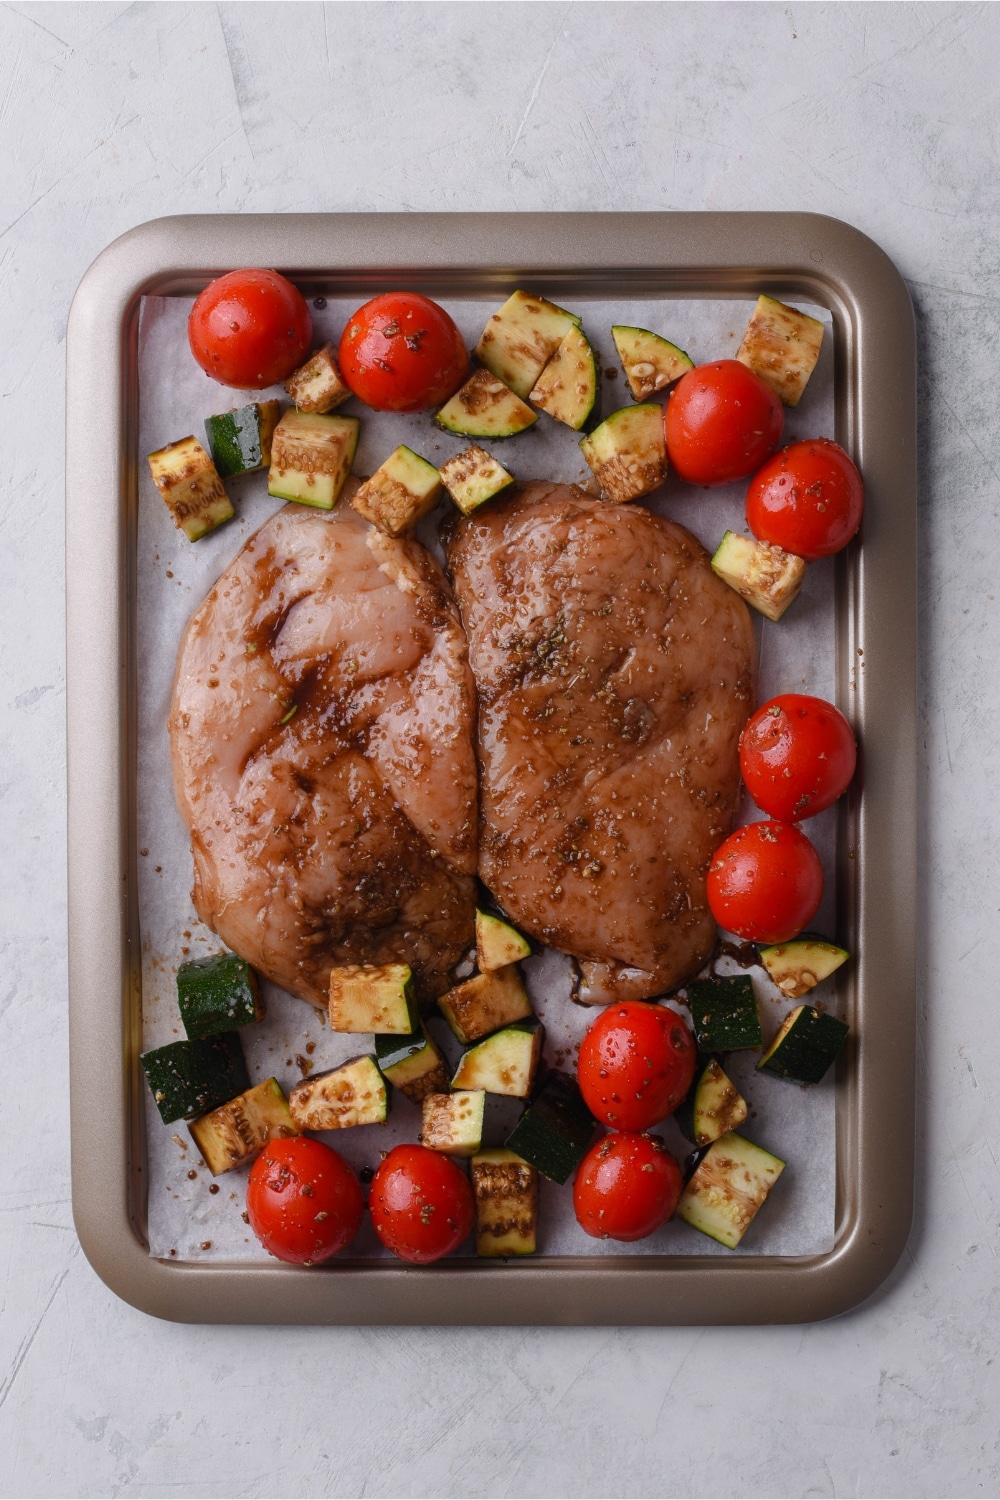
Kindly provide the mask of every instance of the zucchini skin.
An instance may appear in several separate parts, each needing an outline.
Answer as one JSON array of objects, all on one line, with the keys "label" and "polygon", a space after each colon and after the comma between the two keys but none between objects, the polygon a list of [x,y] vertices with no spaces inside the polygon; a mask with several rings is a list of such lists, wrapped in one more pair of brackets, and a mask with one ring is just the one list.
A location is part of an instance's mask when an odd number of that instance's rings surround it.
[{"label": "zucchini skin", "polygon": [[143,1053],[139,1058],[161,1117],[168,1124],[182,1118],[188,1119],[225,1103],[250,1087],[241,1041],[238,1032],[230,1032],[202,1039],[179,1041]]},{"label": "zucchini skin", "polygon": [[550,1180],[562,1185],[578,1167],[590,1145],[597,1123],[584,1103],[575,1080],[563,1074],[552,1073],[505,1143],[506,1147],[520,1156]]},{"label": "zucchini skin", "polygon": [[688,987],[688,1001],[696,1043],[700,1052],[712,1053],[763,1047],[763,1035],[752,981],[746,976],[691,982]]},{"label": "zucchini skin", "polygon": [[804,1003],[788,1014],[776,1036],[758,1064],[758,1070],[799,1083],[815,1084],[821,1081],[843,1047],[850,1030],[848,1024],[829,1014]]},{"label": "zucchini skin", "polygon": [[180,1015],[189,1039],[198,1040],[261,1021],[264,1016],[264,1007],[255,973],[246,961],[234,953],[224,953],[182,964],[177,972],[177,992]]}]

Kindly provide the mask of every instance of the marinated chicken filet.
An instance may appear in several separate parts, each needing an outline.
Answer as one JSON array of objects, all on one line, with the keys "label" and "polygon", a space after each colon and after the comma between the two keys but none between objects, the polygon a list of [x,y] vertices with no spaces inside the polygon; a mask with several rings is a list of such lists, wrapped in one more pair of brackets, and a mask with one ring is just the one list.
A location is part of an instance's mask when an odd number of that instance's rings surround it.
[{"label": "marinated chicken filet", "polygon": [[199,915],[227,944],[280,986],[317,1006],[325,1005],[331,965],[408,961],[425,995],[442,993],[474,934],[476,847],[476,770],[473,751],[474,695],[463,631],[447,583],[433,559],[416,542],[388,539],[344,504],[329,518],[295,506],[280,511],[250,539],[192,619],[181,643],[170,720],[176,798],[191,835],[195,869],[194,898]]},{"label": "marinated chicken filet", "polygon": [[712,572],[707,553],[690,533],[644,508],[599,502],[575,487],[535,483],[453,524],[447,556],[468,638],[479,703],[480,875],[511,918],[535,938],[579,958],[582,977],[578,997],[591,1003],[655,996],[676,986],[708,960],[717,934],[705,898],[705,875],[712,853],[730,829],[739,787],[738,735],[752,707],[755,647],[748,607]]}]

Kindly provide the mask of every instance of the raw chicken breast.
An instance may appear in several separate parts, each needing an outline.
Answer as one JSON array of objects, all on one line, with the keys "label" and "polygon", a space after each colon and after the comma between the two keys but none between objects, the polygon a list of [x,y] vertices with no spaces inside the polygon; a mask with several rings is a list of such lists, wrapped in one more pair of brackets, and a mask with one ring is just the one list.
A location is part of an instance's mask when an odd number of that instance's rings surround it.
[{"label": "raw chicken breast", "polygon": [[330,518],[293,505],[279,512],[249,540],[190,622],[180,648],[170,719],[176,799],[191,834],[197,913],[229,946],[281,987],[315,1005],[325,1006],[331,965],[409,961],[425,996],[441,993],[474,937],[476,853],[476,770],[472,744],[474,697],[464,634],[446,581],[436,563],[417,542],[388,539],[343,503]]},{"label": "raw chicken breast", "polygon": [[705,873],[714,850],[730,830],[739,788],[738,735],[753,705],[755,644],[748,608],[711,570],[708,555],[691,533],[639,506],[606,504],[571,486],[534,483],[452,524],[447,556],[466,630],[479,702],[478,745],[481,782],[480,875],[509,916],[536,939],[578,957],[582,976],[578,998],[593,1003],[654,996],[675,987],[699,969],[712,952],[717,931],[705,897]]}]

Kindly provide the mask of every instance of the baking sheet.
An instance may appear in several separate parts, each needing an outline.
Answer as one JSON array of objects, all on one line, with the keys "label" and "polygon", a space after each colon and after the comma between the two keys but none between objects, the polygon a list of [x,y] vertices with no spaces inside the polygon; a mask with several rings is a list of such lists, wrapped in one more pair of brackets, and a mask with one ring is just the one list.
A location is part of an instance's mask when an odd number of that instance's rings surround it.
[{"label": "baking sheet", "polygon": [[[200,373],[185,343],[189,299],[146,297],[141,308],[139,362],[140,403],[137,634],[139,670],[138,857],[143,994],[143,1047],[159,1046],[184,1034],[177,1013],[174,974],[182,960],[220,950],[219,940],[196,920],[190,898],[191,864],[187,836],[172,801],[166,720],[177,645],[187,619],[249,535],[281,505],[267,496],[265,474],[227,481],[238,518],[193,546],[176,530],[148,475],[144,454],[192,431],[202,438],[204,417],[239,403],[239,398]],[[835,1171],[833,1078],[810,1090],[756,1074],[753,1054],[733,1054],[729,1070],[753,1111],[745,1133],[789,1163],[769,1203],[737,1252],[729,1252],[681,1223],[628,1248],[630,1254],[804,1255],[829,1251],[834,1239]],[[148,1232],[150,1255],[184,1261],[267,1259],[241,1219],[246,1168],[212,1181],[182,1123],[165,1128],[148,1096],[145,1100],[149,1167]],[[758,622],[761,700],[779,691],[799,690],[834,697],[833,563],[811,566],[802,594],[783,623]],[[605,372],[618,369],[609,329],[612,321],[652,327],[686,348],[696,362],[734,353],[753,302],[573,299]],[[286,1090],[306,1071],[326,1068],[363,1049],[358,1038],[332,1036],[314,1009],[267,985],[268,1021],[242,1033],[252,1081],[275,1074]],[[570,963],[558,954],[542,953],[525,965],[528,987],[546,1027],[549,1060],[571,1067],[578,1042],[595,1013],[569,1002]],[[355,473],[370,473],[399,441],[439,463],[469,442],[438,431],[427,416],[375,415],[353,401],[340,410],[363,417]],[[536,427],[497,447],[497,454],[518,477],[590,482],[575,434],[542,416]],[[743,530],[743,484],[700,492],[671,482],[645,503],[688,526],[712,550],[726,527]],[[393,1143],[416,1137],[420,1111],[396,1092],[389,1124],[338,1132],[326,1137],[358,1170],[373,1169]],[[570,1191],[545,1183],[542,1194],[539,1249],[542,1254],[591,1255],[620,1252],[620,1246],[586,1237],[573,1218]],[[786,413],[786,438],[834,434],[832,347],[828,338],[800,408]],[[828,890],[815,925],[833,936],[834,815],[832,811],[810,821],[807,830],[823,858]],[[497,303],[444,299],[471,347]],[[358,297],[314,308],[315,343],[338,336]],[[757,968],[752,972],[768,1037],[790,1006]],[[630,399],[620,372],[602,383],[601,410],[605,414]],[[492,1135],[497,1142],[518,1110],[517,1102],[490,1099]],[[350,1254],[363,1257],[383,1254],[367,1221]],[[657,1130],[680,1158],[691,1150],[670,1120]],[[457,1052],[445,1025],[432,1025],[440,1042]],[[829,982],[816,995],[831,1007],[835,999]],[[739,972],[732,959],[722,959],[716,972]],[[807,309],[830,324],[825,310]]]}]

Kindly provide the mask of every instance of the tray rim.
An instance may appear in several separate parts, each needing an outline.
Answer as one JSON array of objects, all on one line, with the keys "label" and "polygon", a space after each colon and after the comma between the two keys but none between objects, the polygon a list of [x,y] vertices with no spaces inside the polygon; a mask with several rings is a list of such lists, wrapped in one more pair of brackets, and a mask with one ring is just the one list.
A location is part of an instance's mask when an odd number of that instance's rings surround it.
[{"label": "tray rim", "polygon": [[[121,1299],[155,1316],[193,1322],[372,1324],[648,1325],[811,1321],[848,1311],[877,1289],[906,1247],[912,1213],[914,1149],[916,810],[916,371],[913,308],[899,272],[875,242],[840,220],[809,213],[664,213],[187,215],[149,221],[112,242],[85,274],[73,301],[67,338],[67,668],[71,1141],[74,1216],[83,1251],[99,1276]],[[870,500],[862,545],[838,562],[838,677],[865,745],[865,790],[842,815],[859,856],[853,883],[858,949],[850,1005],[863,1020],[864,1044],[838,1078],[838,1194],[842,1209],[833,1251],[812,1257],[568,1257],[500,1267],[462,1259],[427,1268],[343,1262],[312,1272],[275,1264],[177,1263],[152,1259],[143,1243],[139,1208],[144,1160],[138,1069],[140,1002],[134,903],[134,644],[128,624],[134,589],[136,459],[128,440],[134,423],[137,312],[142,294],[195,291],[210,277],[237,264],[276,265],[308,283],[388,286],[408,274],[426,289],[472,276],[479,290],[529,280],[553,292],[561,284],[581,291],[616,274],[683,296],[799,293],[831,307],[837,327],[838,435],[860,460]]]}]

